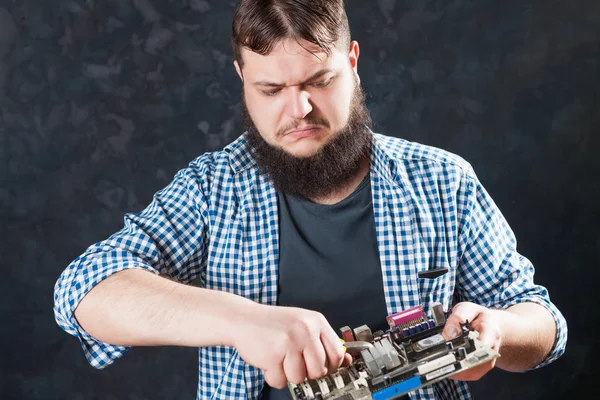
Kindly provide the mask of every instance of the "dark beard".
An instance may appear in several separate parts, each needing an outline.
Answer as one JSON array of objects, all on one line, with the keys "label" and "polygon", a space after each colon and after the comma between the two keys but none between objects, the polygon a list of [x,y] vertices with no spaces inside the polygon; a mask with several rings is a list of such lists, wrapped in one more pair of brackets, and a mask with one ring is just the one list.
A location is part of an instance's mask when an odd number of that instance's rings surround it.
[{"label": "dark beard", "polygon": [[[332,140],[324,145],[317,153],[309,157],[297,157],[290,154],[278,147],[274,147],[265,141],[258,131],[250,116],[243,96],[242,107],[249,148],[261,172],[267,175],[275,187],[277,191],[293,196],[308,199],[322,198],[334,192],[352,179],[359,169],[363,160],[369,155],[371,140],[371,134],[369,130],[372,126],[371,118],[365,103],[365,95],[356,81],[348,123],[344,128],[334,134]],[[317,118],[311,118],[310,113],[304,120],[310,124],[324,125]]]}]

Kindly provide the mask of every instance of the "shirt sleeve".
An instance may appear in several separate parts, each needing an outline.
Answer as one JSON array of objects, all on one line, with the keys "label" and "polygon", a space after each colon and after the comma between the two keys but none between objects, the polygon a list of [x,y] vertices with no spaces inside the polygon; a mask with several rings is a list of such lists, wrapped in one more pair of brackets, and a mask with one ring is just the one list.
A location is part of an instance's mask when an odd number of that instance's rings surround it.
[{"label": "shirt sleeve", "polygon": [[552,314],[556,324],[556,335],[553,347],[546,359],[531,369],[536,369],[549,364],[561,356],[565,350],[568,330],[565,318],[550,299],[548,289],[534,282],[534,265],[525,257],[518,253],[515,235],[495,203],[472,171],[465,178],[464,192],[462,198],[464,202],[462,219],[464,223],[460,244],[462,252],[457,272],[457,300],[474,302],[490,308],[505,309],[518,303],[529,302],[540,304]]},{"label": "shirt sleeve", "polygon": [[194,176],[194,172],[190,168],[179,171],[169,185],[155,194],[150,205],[138,214],[126,214],[124,218],[124,227],[112,236],[87,248],[85,252],[68,265],[59,277],[54,287],[54,312],[56,321],[63,330],[79,339],[86,358],[93,367],[101,369],[111,364],[125,353],[130,347],[117,346],[102,342],[89,335],[78,323],[73,312],[85,295],[97,284],[113,274],[126,269],[140,269],[188,283],[200,276],[205,266],[206,236],[204,232],[207,209],[202,190]]}]

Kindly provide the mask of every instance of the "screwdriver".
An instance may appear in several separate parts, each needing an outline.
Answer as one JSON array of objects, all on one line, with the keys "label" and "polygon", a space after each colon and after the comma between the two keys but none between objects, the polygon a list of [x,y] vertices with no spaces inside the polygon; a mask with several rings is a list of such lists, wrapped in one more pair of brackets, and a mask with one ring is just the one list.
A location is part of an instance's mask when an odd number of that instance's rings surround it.
[{"label": "screwdriver", "polygon": [[340,338],[340,341],[344,347],[344,351],[348,350],[351,351],[361,351],[367,349],[373,348],[374,347],[371,343],[364,341],[355,341],[347,342],[343,339]]}]

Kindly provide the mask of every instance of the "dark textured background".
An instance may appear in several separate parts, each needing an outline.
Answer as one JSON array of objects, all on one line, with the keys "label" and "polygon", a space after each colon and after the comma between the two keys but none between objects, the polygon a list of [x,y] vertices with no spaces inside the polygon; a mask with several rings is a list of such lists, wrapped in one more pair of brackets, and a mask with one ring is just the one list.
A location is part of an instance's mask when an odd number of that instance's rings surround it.
[{"label": "dark textured background", "polygon": [[[197,382],[196,350],[167,348],[136,348],[108,369],[97,372],[86,363],[77,340],[61,331],[53,321],[52,290],[60,271],[89,245],[120,229],[123,213],[142,210],[154,193],[170,181],[174,173],[203,152],[221,148],[241,133],[239,83],[233,68],[229,37],[234,1],[172,0],[88,0],[84,1],[0,0],[0,322],[0,399],[194,399]],[[527,375],[494,371],[472,387],[477,399],[561,399],[578,397],[583,389],[600,394],[591,371],[598,356],[598,309],[597,290],[600,244],[598,229],[600,163],[598,159],[600,4],[597,0],[542,1],[522,0],[407,0],[347,1],[354,38],[362,44],[359,70],[378,132],[443,147],[469,160],[516,232],[520,249],[537,267],[536,281],[550,288],[551,298],[565,314],[570,329],[567,353],[556,363]]]}]

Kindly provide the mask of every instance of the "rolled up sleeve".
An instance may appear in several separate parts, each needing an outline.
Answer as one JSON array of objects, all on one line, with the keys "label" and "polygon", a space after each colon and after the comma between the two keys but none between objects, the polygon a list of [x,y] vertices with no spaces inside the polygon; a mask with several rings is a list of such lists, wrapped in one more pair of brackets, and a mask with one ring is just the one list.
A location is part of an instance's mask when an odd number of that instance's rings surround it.
[{"label": "rolled up sleeve", "polygon": [[91,289],[108,277],[120,271],[131,269],[141,269],[185,283],[190,282],[200,276],[205,266],[205,251],[206,245],[205,224],[207,209],[204,193],[197,179],[202,175],[196,166],[179,171],[172,182],[166,187],[155,194],[152,203],[138,214],[125,214],[124,228],[107,239],[91,246],[71,263],[67,267],[60,275],[54,287],[54,311],[55,319],[60,328],[79,339],[85,356],[91,366],[101,369],[111,364],[128,351],[129,347],[117,346],[99,341],[86,332],[79,324],[74,316],[74,312],[80,302]]},{"label": "rolled up sleeve", "polygon": [[467,176],[465,201],[468,202],[463,209],[466,214],[463,219],[466,223],[462,230],[463,234],[461,242],[462,254],[457,272],[457,294],[460,301],[469,301],[491,308],[506,309],[516,304],[528,302],[536,303],[546,308],[553,317],[556,325],[556,337],[551,351],[543,362],[531,369],[536,369],[551,363],[561,356],[565,352],[568,328],[565,318],[550,298],[548,291],[545,287],[534,282],[535,269],[530,260],[518,253],[515,235],[495,203],[473,173]]}]

